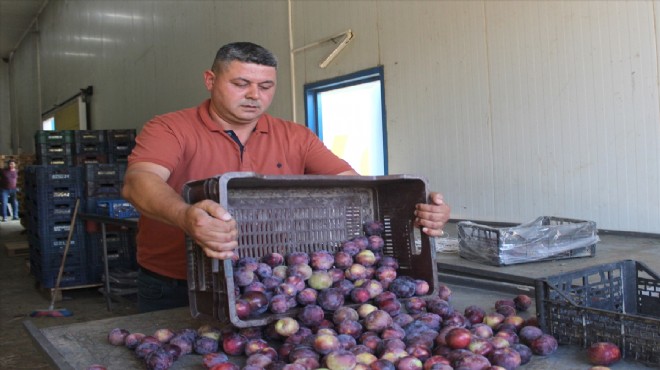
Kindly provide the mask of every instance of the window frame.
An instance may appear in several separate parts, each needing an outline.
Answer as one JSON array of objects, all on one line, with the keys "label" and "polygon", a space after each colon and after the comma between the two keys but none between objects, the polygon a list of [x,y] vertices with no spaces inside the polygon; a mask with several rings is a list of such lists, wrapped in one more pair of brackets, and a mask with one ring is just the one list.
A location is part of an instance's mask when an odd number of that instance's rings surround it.
[{"label": "window frame", "polygon": [[322,130],[323,124],[321,114],[322,108],[318,98],[318,94],[329,91],[352,86],[378,81],[380,82],[381,114],[382,120],[381,125],[383,145],[383,171],[384,175],[389,174],[387,137],[386,122],[387,122],[386,115],[384,86],[384,67],[381,65],[376,67],[370,68],[345,75],[310,83],[305,84],[304,87],[306,126],[311,130],[323,141]]}]

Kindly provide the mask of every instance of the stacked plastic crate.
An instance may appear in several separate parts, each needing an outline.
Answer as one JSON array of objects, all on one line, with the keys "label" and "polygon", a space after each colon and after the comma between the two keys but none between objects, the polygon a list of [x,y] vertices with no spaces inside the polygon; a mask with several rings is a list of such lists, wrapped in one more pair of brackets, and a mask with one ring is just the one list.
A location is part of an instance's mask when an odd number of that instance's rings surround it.
[{"label": "stacked plastic crate", "polygon": [[[79,213],[97,213],[97,202],[102,201],[112,202],[119,199],[128,155],[134,146],[135,130],[76,130],[72,131],[38,131],[35,135],[37,165],[26,167],[26,213],[30,219],[27,227],[30,238],[31,268],[41,285],[47,288],[53,287],[58,274],[61,257],[67,239],[76,198],[80,200]],[[102,259],[101,234],[97,224],[77,220],[61,286],[70,286],[102,283]],[[109,267],[136,268],[134,235],[131,231],[109,229],[107,237]],[[45,259],[58,266],[54,270],[45,264]],[[52,248],[59,248],[59,256],[52,254],[57,252]]]},{"label": "stacked plastic crate", "polygon": [[[109,163],[107,164],[88,164],[84,166],[83,181],[85,191],[88,213],[98,213],[99,204],[118,204],[128,202],[119,199],[126,165],[122,163]],[[106,242],[108,257],[108,265],[111,270],[133,270],[137,269],[135,250],[134,234],[130,231],[111,225],[106,225]],[[90,253],[90,267],[92,271],[92,278],[97,281],[101,281],[104,270],[102,256],[102,235],[95,222],[89,222],[86,226],[88,231],[86,239]]]},{"label": "stacked plastic crate", "polygon": [[[42,288],[53,288],[56,282],[70,230],[72,225],[71,221],[76,201],[81,197],[81,168],[68,166],[38,165],[26,166],[25,173],[25,205],[26,213],[22,216],[26,220],[30,250],[30,263],[31,271]],[[60,286],[64,287],[88,284],[87,257],[81,221],[76,220],[73,225],[74,231],[71,238]]]}]

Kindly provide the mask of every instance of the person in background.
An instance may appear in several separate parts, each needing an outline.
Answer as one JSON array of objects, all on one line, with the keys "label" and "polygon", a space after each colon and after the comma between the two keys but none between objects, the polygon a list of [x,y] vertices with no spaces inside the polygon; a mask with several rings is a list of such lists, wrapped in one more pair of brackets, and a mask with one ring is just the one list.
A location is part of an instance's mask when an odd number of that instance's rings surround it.
[{"label": "person in background", "polygon": [[[207,256],[220,259],[232,258],[237,244],[237,224],[230,214],[215,201],[206,200],[190,205],[180,196],[184,184],[190,181],[208,178],[231,171],[246,171],[270,175],[296,174],[359,175],[348,163],[332,153],[312,131],[300,124],[274,117],[266,113],[275,93],[277,82],[277,59],[271,52],[261,46],[248,42],[237,42],[222,46],[218,51],[211,68],[203,73],[204,84],[211,96],[199,106],[157,116],[147,123],[136,138],[136,145],[128,159],[128,165],[121,194],[140,211],[137,240],[137,258],[140,269],[138,276],[138,310],[145,312],[188,305],[187,266],[185,235],[189,235],[204,251]],[[439,236],[443,234],[442,228],[449,219],[450,209],[440,193],[430,193],[430,204],[418,204],[415,213],[417,226],[430,236]]]},{"label": "person in background", "polygon": [[17,192],[17,185],[18,173],[15,160],[9,160],[6,167],[2,171],[2,175],[0,181],[0,188],[2,195],[2,220],[3,222],[7,221],[9,201],[12,206],[11,212],[12,211],[13,220],[19,220]]}]

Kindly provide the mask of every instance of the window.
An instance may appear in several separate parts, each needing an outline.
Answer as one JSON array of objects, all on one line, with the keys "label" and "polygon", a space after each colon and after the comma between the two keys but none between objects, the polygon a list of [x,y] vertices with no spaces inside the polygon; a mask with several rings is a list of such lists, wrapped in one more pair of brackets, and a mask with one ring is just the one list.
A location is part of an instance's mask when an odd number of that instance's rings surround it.
[{"label": "window", "polygon": [[387,175],[387,157],[384,98],[383,66],[374,68],[335,78],[305,85],[305,108],[308,127],[317,134],[331,151],[348,162],[360,175]]}]

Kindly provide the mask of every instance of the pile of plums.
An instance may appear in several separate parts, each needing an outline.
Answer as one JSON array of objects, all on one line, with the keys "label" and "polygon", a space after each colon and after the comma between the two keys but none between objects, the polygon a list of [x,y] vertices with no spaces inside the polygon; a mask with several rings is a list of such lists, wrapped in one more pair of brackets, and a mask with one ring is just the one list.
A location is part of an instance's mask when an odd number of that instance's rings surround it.
[{"label": "pile of plums", "polygon": [[[364,234],[342,242],[337,250],[333,252],[322,250],[309,253],[301,252],[291,252],[284,255],[277,253],[269,253],[259,259],[251,257],[243,257],[234,261],[233,268],[233,281],[235,288],[235,307],[237,315],[242,320],[258,318],[269,313],[282,314],[296,307],[304,307],[308,311],[311,304],[317,312],[333,311],[347,304],[360,304],[372,302],[375,297],[386,291],[390,292],[389,298],[404,298],[421,297],[429,294],[430,287],[428,282],[406,276],[397,276],[398,263],[395,257],[383,255],[384,240],[382,236],[384,229],[383,224],[377,220],[364,223]],[[396,300],[389,300],[381,303],[380,307],[393,311],[400,309]]]},{"label": "pile of plums", "polygon": [[[428,282],[397,275],[398,262],[394,258],[383,255],[383,225],[379,222],[369,222],[364,225],[365,235],[344,241],[334,253],[319,251],[310,253],[292,252],[285,255],[271,253],[259,259],[243,258],[233,261],[237,313],[241,319],[258,318],[262,315],[281,314],[280,318],[262,327],[220,329],[206,325],[195,330],[187,329],[176,332],[161,328],[150,336],[117,328],[110,331],[108,339],[111,344],[126,346],[145,362],[147,369],[167,369],[181,356],[191,353],[201,355],[204,368],[217,370],[230,369],[304,370],[325,368],[332,370],[450,370],[487,370],[515,369],[529,362],[533,356],[549,356],[557,350],[558,344],[555,338],[538,328],[535,317],[524,318],[533,300],[526,294],[496,301],[488,310],[472,304],[460,312],[451,305],[451,289],[442,283],[438,286],[437,295],[429,296]],[[601,345],[590,352],[588,356],[606,360],[590,362],[602,365],[613,363],[621,356],[610,346]]]}]

